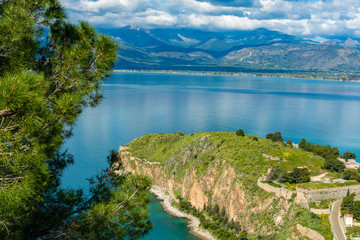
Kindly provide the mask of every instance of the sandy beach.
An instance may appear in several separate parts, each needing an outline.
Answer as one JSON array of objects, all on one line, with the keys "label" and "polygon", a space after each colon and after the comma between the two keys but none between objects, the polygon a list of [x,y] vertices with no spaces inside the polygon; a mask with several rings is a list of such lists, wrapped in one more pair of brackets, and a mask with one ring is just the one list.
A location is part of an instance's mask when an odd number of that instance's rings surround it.
[{"label": "sandy beach", "polygon": [[190,229],[190,233],[202,239],[207,240],[216,240],[208,231],[200,228],[200,223],[199,219],[189,214],[187,214],[172,206],[171,203],[172,200],[175,200],[175,196],[171,193],[160,187],[155,185],[154,184],[150,190],[151,194],[152,193],[159,199],[163,201],[161,203],[165,211],[172,215],[176,217],[185,218],[189,219],[191,223],[187,224]]}]

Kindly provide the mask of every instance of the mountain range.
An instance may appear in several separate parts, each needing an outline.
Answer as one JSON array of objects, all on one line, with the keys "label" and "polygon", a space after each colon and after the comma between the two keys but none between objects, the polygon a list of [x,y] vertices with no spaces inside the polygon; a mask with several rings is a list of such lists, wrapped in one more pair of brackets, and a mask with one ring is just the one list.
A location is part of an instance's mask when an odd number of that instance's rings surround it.
[{"label": "mountain range", "polygon": [[293,71],[338,72],[356,72],[360,70],[360,53],[358,49],[360,45],[359,39],[344,38],[340,39],[333,39],[320,43],[275,31],[262,28],[246,31],[220,32],[214,32],[189,29],[144,29],[134,26],[128,26],[120,28],[98,28],[101,33],[113,36],[120,47],[118,54],[119,60],[114,69],[174,70],[219,71],[237,72],[242,71],[263,71],[270,72]]}]

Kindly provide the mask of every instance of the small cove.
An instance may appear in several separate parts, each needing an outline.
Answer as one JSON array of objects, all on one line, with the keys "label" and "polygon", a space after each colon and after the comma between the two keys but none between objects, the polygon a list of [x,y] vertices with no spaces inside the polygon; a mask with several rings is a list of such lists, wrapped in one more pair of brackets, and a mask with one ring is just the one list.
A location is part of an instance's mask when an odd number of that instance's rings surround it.
[{"label": "small cove", "polygon": [[189,220],[175,217],[165,212],[159,200],[155,196],[151,194],[150,203],[149,202],[150,219],[153,225],[153,229],[142,239],[150,240],[165,239],[180,240],[184,239],[191,240],[196,240],[200,239],[189,233],[187,226]]}]

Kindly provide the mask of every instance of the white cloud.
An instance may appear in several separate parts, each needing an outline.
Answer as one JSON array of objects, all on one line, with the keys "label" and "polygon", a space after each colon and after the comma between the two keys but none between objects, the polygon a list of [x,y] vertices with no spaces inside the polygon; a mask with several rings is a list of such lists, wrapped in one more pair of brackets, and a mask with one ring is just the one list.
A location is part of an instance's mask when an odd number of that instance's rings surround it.
[{"label": "white cloud", "polygon": [[150,6],[150,0],[99,0],[95,1],[85,0],[62,0],[64,4],[68,9],[83,12],[88,12],[99,13],[105,11],[115,12],[120,11],[129,11],[133,12],[136,11],[141,11],[146,10],[146,8]]},{"label": "white cloud", "polygon": [[[86,20],[96,25],[112,27],[119,27],[131,24],[141,27],[187,27],[216,30],[246,30],[262,27],[300,36],[311,36],[344,35],[360,37],[360,0],[326,0],[310,1],[304,0],[300,1],[278,0],[245,0],[233,1],[234,4],[222,3],[226,1],[183,0],[70,0],[61,0],[69,11],[71,19],[78,20]],[[250,4],[238,4],[245,1]]]}]

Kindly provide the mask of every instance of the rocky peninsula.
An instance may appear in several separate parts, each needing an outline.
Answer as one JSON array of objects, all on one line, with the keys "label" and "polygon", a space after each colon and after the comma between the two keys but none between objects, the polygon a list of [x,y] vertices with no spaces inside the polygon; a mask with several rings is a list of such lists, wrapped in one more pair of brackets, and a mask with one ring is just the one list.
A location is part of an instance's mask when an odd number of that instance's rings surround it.
[{"label": "rocky peninsula", "polygon": [[149,176],[154,182],[152,192],[163,200],[163,205],[166,211],[176,216],[191,219],[190,227],[194,234],[204,239],[235,239],[241,236],[252,239],[300,239],[310,232],[326,239],[332,239],[332,234],[329,222],[329,215],[324,214],[316,215],[307,208],[298,203],[297,193],[302,191],[295,191],[295,186],[287,185],[283,191],[286,195],[277,194],[278,191],[265,191],[261,179],[265,179],[270,169],[276,166],[291,170],[295,167],[307,167],[313,176],[324,174],[323,164],[325,159],[313,154],[283,143],[248,135],[238,136],[234,133],[196,133],[187,135],[181,134],[151,134],[137,139],[119,149],[120,158],[128,171]]}]

